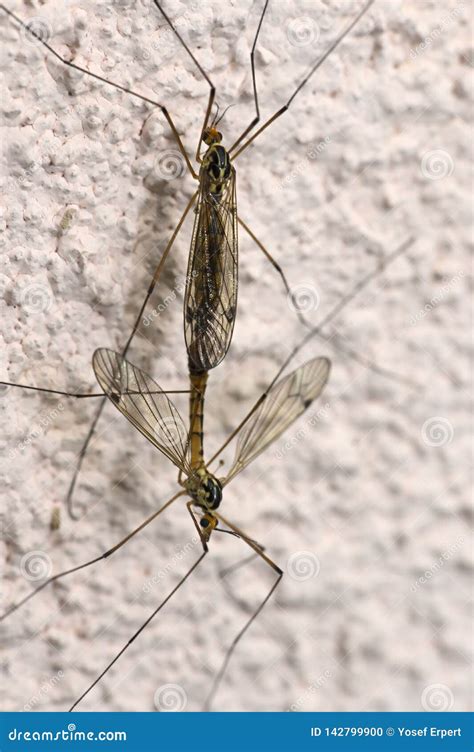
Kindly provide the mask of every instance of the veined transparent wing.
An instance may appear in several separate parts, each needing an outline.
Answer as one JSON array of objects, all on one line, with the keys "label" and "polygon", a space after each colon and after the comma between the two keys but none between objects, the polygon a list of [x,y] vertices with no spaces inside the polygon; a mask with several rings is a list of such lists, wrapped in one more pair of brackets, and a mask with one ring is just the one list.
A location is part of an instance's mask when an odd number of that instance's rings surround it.
[{"label": "veined transparent wing", "polygon": [[225,480],[226,484],[284,432],[311,404],[321,393],[328,379],[330,368],[330,361],[323,357],[318,357],[307,362],[277,382],[240,432],[234,462]]},{"label": "veined transparent wing", "polygon": [[233,167],[230,176],[219,198],[210,193],[208,179],[203,180],[198,200],[187,273],[184,307],[184,320],[185,338],[190,368],[196,371],[207,371],[217,366],[223,359],[230,345],[235,320],[237,304],[238,247],[237,234],[236,183],[235,171]]},{"label": "veined transparent wing", "polygon": [[92,362],[97,380],[104,392],[123,415],[152,443],[162,452],[180,469],[188,475],[191,471],[188,456],[187,430],[177,409],[158,384],[146,373],[129,362],[119,354],[109,349],[101,348],[95,351]]}]

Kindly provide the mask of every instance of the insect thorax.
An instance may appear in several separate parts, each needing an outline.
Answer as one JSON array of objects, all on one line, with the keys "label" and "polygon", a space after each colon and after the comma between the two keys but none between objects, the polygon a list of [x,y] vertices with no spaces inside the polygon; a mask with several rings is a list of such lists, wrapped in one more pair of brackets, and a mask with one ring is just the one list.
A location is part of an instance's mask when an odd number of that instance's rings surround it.
[{"label": "insect thorax", "polygon": [[220,482],[217,478],[207,471],[204,466],[197,469],[188,479],[186,483],[186,488],[189,494],[196,504],[206,510],[213,510],[217,509],[221,502],[222,498],[222,486]]},{"label": "insect thorax", "polygon": [[225,148],[220,144],[212,144],[208,149],[204,155],[201,170],[206,174],[209,184],[209,191],[217,197],[221,194],[226,183],[230,177],[232,168],[229,155]]}]

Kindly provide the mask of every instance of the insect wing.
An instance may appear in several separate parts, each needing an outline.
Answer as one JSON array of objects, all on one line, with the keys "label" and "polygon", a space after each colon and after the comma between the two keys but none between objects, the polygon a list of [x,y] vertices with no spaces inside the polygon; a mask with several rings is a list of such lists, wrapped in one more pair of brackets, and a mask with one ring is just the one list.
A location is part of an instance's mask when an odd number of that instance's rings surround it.
[{"label": "insect wing", "polygon": [[330,362],[327,358],[319,357],[307,362],[286,376],[276,383],[240,433],[233,465],[225,481],[226,484],[239,472],[243,469],[271,443],[277,439],[310,405],[321,393],[328,379],[330,368]]},{"label": "insect wing", "polygon": [[187,431],[179,412],[158,384],[146,373],[129,362],[119,354],[111,350],[101,348],[95,351],[93,358],[93,367],[97,380],[104,392],[123,415],[152,443],[186,474],[191,473],[188,458]]},{"label": "insect wing", "polygon": [[219,197],[211,193],[208,179],[204,178],[199,195],[188,266],[184,305],[185,323],[185,338],[190,366],[194,371],[207,371],[217,366],[223,359],[230,345],[236,315],[237,297],[238,250],[235,170],[234,168]]}]

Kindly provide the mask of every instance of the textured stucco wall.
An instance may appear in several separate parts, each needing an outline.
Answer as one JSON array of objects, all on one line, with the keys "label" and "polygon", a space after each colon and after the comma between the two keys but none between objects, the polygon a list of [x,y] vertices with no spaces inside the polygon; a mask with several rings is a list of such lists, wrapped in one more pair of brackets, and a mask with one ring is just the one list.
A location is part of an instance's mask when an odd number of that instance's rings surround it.
[{"label": "textured stucco wall", "polygon": [[[467,710],[469,702],[468,602],[472,575],[468,531],[469,244],[468,77],[470,73],[469,4],[463,0],[449,2],[380,0],[294,102],[290,111],[238,161],[239,212],[282,265],[311,322],[316,323],[384,255],[410,234],[417,239],[409,251],[343,311],[326,333],[387,369],[417,382],[416,390],[386,379],[341,354],[332,344],[314,340],[296,360],[326,353],[333,361],[331,380],[319,404],[227,489],[222,512],[262,543],[287,573],[278,591],[238,649],[214,706],[218,710]],[[90,354],[99,346],[120,347],[130,329],[153,269],[193,187],[163,119],[156,113],[139,135],[148,108],[139,102],[64,69],[1,14],[2,229],[0,378],[69,390],[94,388]],[[175,489],[175,469],[109,405],[106,409],[76,493],[81,521],[68,520],[63,499],[94,405],[8,389],[0,393],[2,465],[2,606],[27,593],[50,564],[55,573],[104,552],[155,510]],[[177,505],[110,559],[49,588],[2,625],[2,695],[5,709],[65,709],[82,692],[177,581],[198,554],[185,505]],[[81,706],[89,710],[199,709],[228,644],[273,581],[264,563],[254,562],[223,578],[219,574],[247,553],[241,541],[215,535],[208,559]],[[208,90],[150,2],[7,1],[8,7],[34,23],[64,55],[168,105],[190,152],[195,148]],[[207,448],[210,453],[239,421],[303,333],[276,275],[249,238],[241,234],[239,313],[227,361],[211,375],[207,403]],[[166,8],[217,86],[220,105],[235,104],[222,123],[228,145],[252,116],[249,50],[262,3],[167,0]],[[360,5],[350,0],[273,0],[265,20],[256,58],[263,116],[273,113],[288,97],[306,69]],[[191,227],[187,222],[149,309],[157,312],[132,347],[130,358],[169,388],[186,388],[186,362],[182,334],[182,287]],[[61,508],[61,529],[50,531],[51,514]]]}]

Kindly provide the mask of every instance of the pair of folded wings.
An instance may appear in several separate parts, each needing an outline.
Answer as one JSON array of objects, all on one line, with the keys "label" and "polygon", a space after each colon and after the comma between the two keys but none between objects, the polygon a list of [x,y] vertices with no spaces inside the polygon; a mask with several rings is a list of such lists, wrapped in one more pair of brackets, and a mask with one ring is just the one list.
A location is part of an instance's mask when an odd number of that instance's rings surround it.
[{"label": "pair of folded wings", "polygon": [[219,196],[213,195],[210,188],[210,179],[205,173],[201,182],[189,256],[184,306],[185,310],[185,340],[190,367],[196,371],[207,371],[216,367],[225,356],[231,341],[237,309],[238,265],[236,185],[235,171],[232,166],[230,176]]},{"label": "pair of folded wings", "polygon": [[[112,350],[98,348],[93,355],[93,367],[97,380],[104,392],[125,417],[151,442],[187,475],[191,475],[188,432],[178,411],[161,387],[146,373]],[[234,462],[224,482],[228,482],[285,431],[287,427],[301,415],[320,394],[329,377],[330,363],[324,356],[309,361],[278,381],[270,390],[240,431]]]}]

